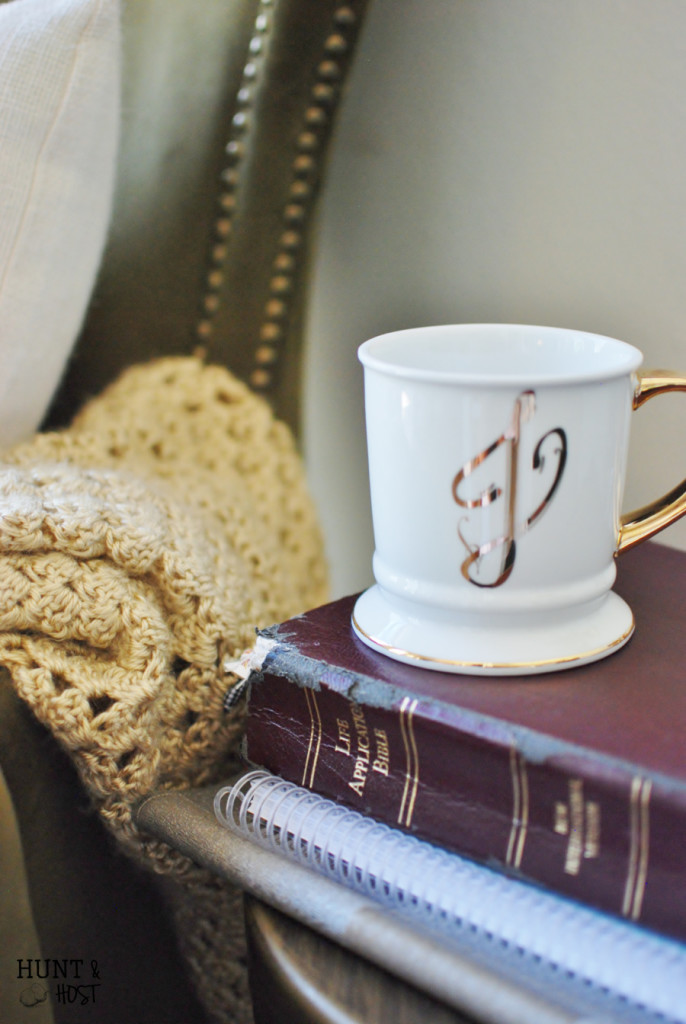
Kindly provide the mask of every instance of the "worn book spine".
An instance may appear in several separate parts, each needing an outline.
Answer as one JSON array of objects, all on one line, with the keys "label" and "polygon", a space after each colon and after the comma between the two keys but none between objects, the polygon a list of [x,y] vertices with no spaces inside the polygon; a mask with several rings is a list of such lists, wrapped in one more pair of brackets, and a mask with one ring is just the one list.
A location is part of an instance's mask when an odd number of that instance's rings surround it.
[{"label": "worn book spine", "polygon": [[251,679],[250,709],[244,748],[246,761],[416,836],[595,907],[684,940],[686,932],[686,796],[669,779],[644,773],[627,763],[456,707],[395,693],[390,701],[371,678],[357,677],[277,644]]}]

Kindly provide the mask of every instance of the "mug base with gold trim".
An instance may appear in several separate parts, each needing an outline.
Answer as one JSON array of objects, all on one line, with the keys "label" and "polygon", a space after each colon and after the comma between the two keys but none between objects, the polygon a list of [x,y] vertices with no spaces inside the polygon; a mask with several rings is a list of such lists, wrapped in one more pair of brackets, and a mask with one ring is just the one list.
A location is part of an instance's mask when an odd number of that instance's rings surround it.
[{"label": "mug base with gold trim", "polygon": [[357,636],[370,648],[400,662],[428,669],[459,674],[494,676],[518,676],[558,671],[597,661],[617,651],[627,643],[634,631],[634,616],[625,601],[612,591],[584,605],[546,613],[513,615],[476,615],[420,606],[391,594],[376,584],[359,596],[353,609],[352,626]]}]

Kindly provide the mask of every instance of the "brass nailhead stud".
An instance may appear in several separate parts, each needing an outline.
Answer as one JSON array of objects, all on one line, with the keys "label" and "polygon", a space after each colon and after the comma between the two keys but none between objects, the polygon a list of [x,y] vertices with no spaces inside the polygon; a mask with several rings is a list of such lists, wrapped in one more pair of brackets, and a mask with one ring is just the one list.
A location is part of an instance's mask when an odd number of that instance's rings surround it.
[{"label": "brass nailhead stud", "polygon": [[324,45],[325,51],[331,53],[342,54],[347,50],[348,46],[347,41],[344,36],[338,33],[335,33],[328,37]]},{"label": "brass nailhead stud", "polygon": [[276,299],[270,299],[265,306],[265,313],[268,318],[276,319],[284,316],[286,311],[286,305],[282,300]]},{"label": "brass nailhead stud", "polygon": [[277,275],[272,278],[270,284],[270,289],[275,293],[284,294],[291,290],[291,282],[290,278],[284,275]]},{"label": "brass nailhead stud", "polygon": [[353,9],[348,6],[341,7],[335,14],[334,17],[335,22],[339,24],[348,26],[354,24],[356,21],[356,15]]},{"label": "brass nailhead stud", "polygon": [[223,170],[221,176],[222,181],[229,187],[233,188],[237,186],[239,182],[239,174],[237,169],[233,168],[228,168]]},{"label": "brass nailhead stud", "polygon": [[243,157],[245,150],[244,145],[236,140],[231,140],[226,147],[226,152],[228,157],[235,161]]},{"label": "brass nailhead stud", "polygon": [[254,388],[262,389],[267,388],[271,382],[271,376],[265,369],[256,369],[251,375],[250,380]]},{"label": "brass nailhead stud", "polygon": [[314,127],[323,125],[327,119],[326,114],[322,108],[318,106],[310,106],[305,113],[305,119],[306,123]]},{"label": "brass nailhead stud", "polygon": [[296,203],[292,203],[287,205],[284,211],[284,219],[290,223],[299,223],[304,219],[305,213],[304,207],[301,205]]},{"label": "brass nailhead stud", "polygon": [[318,140],[316,135],[312,132],[306,131],[299,134],[297,141],[298,148],[305,151],[310,151],[316,149],[318,144]]},{"label": "brass nailhead stud", "polygon": [[256,350],[255,355],[256,361],[260,364],[264,365],[275,362],[277,356],[277,351],[273,348],[266,345],[262,345]]},{"label": "brass nailhead stud", "polygon": [[277,323],[265,323],[260,330],[260,339],[264,342],[273,343],[278,341],[282,336],[282,329]]},{"label": "brass nailhead stud", "polygon": [[312,192],[312,188],[306,181],[298,180],[293,183],[290,188],[290,194],[294,199],[305,200],[309,198]]},{"label": "brass nailhead stud", "polygon": [[339,65],[334,61],[330,60],[326,60],[321,62],[318,68],[318,74],[322,79],[334,80],[340,77],[341,71]]},{"label": "brass nailhead stud", "polygon": [[284,252],[278,254],[274,262],[274,269],[277,271],[282,273],[294,270],[295,262],[292,255]]},{"label": "brass nailhead stud", "polygon": [[296,248],[301,244],[302,238],[298,232],[290,230],[283,233],[281,237],[281,245],[286,249],[292,249]]},{"label": "brass nailhead stud", "polygon": [[301,176],[305,176],[313,172],[316,166],[316,162],[312,156],[306,154],[302,154],[295,158],[293,165],[293,169],[295,173]]},{"label": "brass nailhead stud", "polygon": [[330,84],[321,82],[314,85],[312,91],[313,98],[319,103],[330,103],[334,100],[336,93],[335,87]]}]

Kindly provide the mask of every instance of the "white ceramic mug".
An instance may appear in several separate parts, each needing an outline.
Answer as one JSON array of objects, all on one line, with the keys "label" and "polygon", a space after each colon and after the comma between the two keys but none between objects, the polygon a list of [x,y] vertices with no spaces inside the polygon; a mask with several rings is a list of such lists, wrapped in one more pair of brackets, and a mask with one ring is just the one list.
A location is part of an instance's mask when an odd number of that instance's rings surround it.
[{"label": "white ceramic mug", "polygon": [[642,353],[622,341],[578,331],[544,327],[496,324],[428,327],[385,334],[367,341],[358,351],[365,373],[365,402],[375,551],[373,565],[376,584],[357,599],[352,622],[359,637],[372,647],[402,661],[454,672],[512,674],[546,671],[595,660],[620,648],[633,632],[633,617],[626,603],[611,590],[615,577],[615,555],[657,532],[686,512],[686,482],[652,505],[628,515],[621,514],[631,412],[652,396],[671,390],[686,390],[686,378],[664,371],[639,372]]}]

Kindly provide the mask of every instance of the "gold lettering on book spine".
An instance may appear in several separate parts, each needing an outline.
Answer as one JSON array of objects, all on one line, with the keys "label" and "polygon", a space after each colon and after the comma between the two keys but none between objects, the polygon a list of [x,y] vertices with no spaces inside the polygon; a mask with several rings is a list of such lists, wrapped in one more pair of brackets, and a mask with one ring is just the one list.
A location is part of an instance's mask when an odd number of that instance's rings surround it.
[{"label": "gold lettering on book spine", "polygon": [[570,828],[564,868],[565,873],[575,876],[580,872],[584,848],[584,836],[585,832],[584,821],[584,799],[583,780],[573,778],[568,781],[570,822]]},{"label": "gold lettering on book spine", "polygon": [[513,807],[512,822],[506,855],[506,863],[508,867],[520,868],[527,836],[529,817],[529,789],[526,762],[522,755],[513,746],[510,750],[510,769],[513,792]]},{"label": "gold lettering on book spine", "polygon": [[568,837],[565,856],[564,873],[576,876],[581,872],[583,859],[597,859],[600,855],[601,831],[601,806],[596,800],[585,800],[583,779],[569,778],[567,783],[568,787],[568,802],[555,801],[553,825],[556,834]]},{"label": "gold lettering on book spine", "polygon": [[419,781],[419,758],[414,734],[413,717],[419,701],[404,697],[399,710],[399,716],[401,735],[405,752],[406,761],[405,782],[397,820],[398,824],[410,827],[413,816]]},{"label": "gold lettering on book spine", "polygon": [[352,780],[347,784],[358,796],[362,799],[367,779],[370,765],[371,753],[369,730],[365,718],[363,708],[351,700],[349,704],[356,735],[356,749]]},{"label": "gold lettering on book spine", "polygon": [[650,822],[650,801],[653,782],[636,776],[632,781],[630,796],[630,843],[629,862],[622,909],[622,914],[632,920],[640,920],[649,864]]},{"label": "gold lettering on book spine", "polygon": [[320,751],[322,735],[322,723],[315,692],[308,687],[304,687],[303,690],[310,720],[310,735],[301,784],[309,788],[313,788],[316,770]]},{"label": "gold lettering on book spine", "polygon": [[586,828],[584,844],[584,858],[589,859],[596,859],[600,854],[601,830],[601,811],[600,804],[596,801],[586,801]]}]

